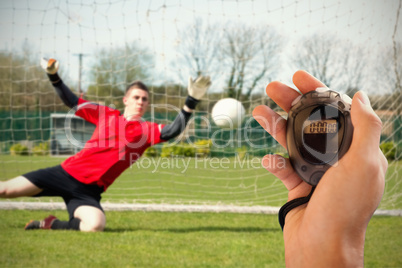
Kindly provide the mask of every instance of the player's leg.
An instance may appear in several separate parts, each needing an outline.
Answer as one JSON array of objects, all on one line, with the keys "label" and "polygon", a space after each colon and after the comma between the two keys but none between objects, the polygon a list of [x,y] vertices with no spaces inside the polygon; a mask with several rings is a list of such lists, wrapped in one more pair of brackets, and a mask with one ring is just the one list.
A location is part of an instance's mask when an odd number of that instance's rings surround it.
[{"label": "player's leg", "polygon": [[106,218],[102,207],[100,204],[102,189],[95,185],[85,185],[75,181],[74,186],[74,196],[64,196],[63,198],[66,204],[70,220],[68,221],[60,221],[56,219],[52,224],[50,229],[57,230],[55,229],[74,230],[88,232],[95,232],[104,230],[106,223]]},{"label": "player's leg", "polygon": [[13,198],[25,196],[33,196],[37,195],[43,191],[34,184],[26,178],[23,176],[19,176],[15,178],[7,181],[1,182],[0,183],[0,197],[3,198]]},{"label": "player's leg", "polygon": [[105,227],[106,223],[106,218],[104,212],[100,209],[96,207],[92,206],[85,206],[85,205],[77,208],[74,213],[74,218],[80,220],[80,231],[88,232],[92,232],[103,231]]},{"label": "player's leg", "polygon": [[87,232],[94,232],[103,231],[105,227],[106,221],[105,215],[101,209],[91,206],[81,206],[76,209],[73,217],[68,221],[62,221],[58,219],[54,216],[50,215],[46,218],[40,221],[36,221],[32,220],[25,225],[25,230],[44,229],[59,230],[71,230]]},{"label": "player's leg", "polygon": [[100,204],[101,194],[104,188],[96,185],[88,185],[78,181],[67,173],[59,166],[52,168],[46,170],[39,174],[35,173],[28,176],[39,185],[44,185],[44,178],[41,174],[44,172],[51,174],[51,180],[46,182],[46,189],[40,194],[54,195],[61,196],[65,201],[69,215],[69,221],[62,221],[51,215],[43,220],[39,221],[32,221],[27,224],[25,230],[36,229],[69,230],[92,231],[103,231],[105,226],[106,220],[103,210]]},{"label": "player's leg", "polygon": [[58,219],[54,216],[50,215],[46,218],[40,221],[31,221],[25,226],[25,230],[41,229],[64,230],[73,230],[87,232],[92,232],[103,231],[105,227],[106,221],[105,215],[102,210],[96,207],[90,206],[80,206],[75,210],[74,215],[69,221],[62,221]]}]

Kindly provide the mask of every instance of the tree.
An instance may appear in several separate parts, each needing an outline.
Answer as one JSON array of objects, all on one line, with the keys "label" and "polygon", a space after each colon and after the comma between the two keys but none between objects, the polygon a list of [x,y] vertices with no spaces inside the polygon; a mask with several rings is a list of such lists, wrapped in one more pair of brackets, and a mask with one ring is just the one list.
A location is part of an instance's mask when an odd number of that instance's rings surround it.
[{"label": "tree", "polygon": [[376,80],[378,84],[375,86],[378,87],[383,88],[389,92],[389,97],[385,105],[394,111],[399,115],[402,113],[402,49],[402,43],[398,42],[395,42],[392,47],[387,47],[380,51],[379,50],[378,60],[376,66]]},{"label": "tree", "polygon": [[34,56],[38,54],[32,52],[32,46],[27,42],[25,42],[20,52],[0,52],[0,64],[3,68],[0,68],[0,93],[2,97],[0,99],[0,110],[19,110],[42,111],[54,111],[63,109],[62,103],[57,96],[45,73],[39,65],[39,59]]},{"label": "tree", "polygon": [[[218,24],[209,25],[211,24],[205,24],[200,18],[196,18],[193,25],[186,27],[179,31],[177,45],[178,57],[174,63],[176,69],[189,69],[189,74],[194,78],[204,74],[208,74],[216,72],[219,68],[217,68],[218,61],[219,35]],[[185,81],[186,81],[187,75],[186,73],[186,77],[179,77]],[[183,74],[183,71],[179,71],[178,74]]]},{"label": "tree", "polygon": [[126,87],[132,82],[136,80],[146,80],[149,76],[148,69],[152,64],[152,58],[148,52],[144,49],[140,48],[136,43],[121,47],[109,49],[102,49],[96,53],[96,61],[92,68],[91,67],[90,78],[91,82],[86,94],[88,98],[94,101],[101,102],[107,105],[113,104],[117,108],[123,107],[122,100]]},{"label": "tree", "polygon": [[221,85],[227,96],[238,99],[249,98],[255,88],[262,79],[268,80],[278,72],[279,52],[282,41],[274,30],[268,26],[264,25],[260,26],[250,26],[243,24],[230,22],[226,24],[206,24],[200,19],[196,19],[194,25],[179,32],[179,41],[178,46],[179,58],[175,63],[178,73],[186,73],[182,70],[190,69],[191,74],[195,76],[202,74],[210,74],[213,80],[214,87]]},{"label": "tree", "polygon": [[327,35],[322,35],[314,34],[313,36],[305,38],[300,42],[300,45],[295,53],[295,63],[298,69],[302,69],[306,70],[329,87],[331,87],[334,79],[336,78],[340,71],[339,68],[333,68],[333,62],[335,58],[339,56],[336,50],[338,43],[334,38]]},{"label": "tree", "polygon": [[328,34],[316,34],[302,39],[298,48],[294,55],[294,64],[297,69],[303,69],[307,71],[324,83],[328,87],[338,91],[343,92],[351,96],[356,92],[361,89],[363,81],[368,75],[366,67],[367,65],[367,50],[360,46],[347,42],[327,33]]},{"label": "tree", "polygon": [[267,76],[273,77],[278,70],[279,54],[282,41],[275,31],[268,26],[249,26],[242,24],[228,24],[225,28],[225,33],[221,50],[223,66],[227,71],[228,76],[226,82],[226,89],[228,96],[237,99],[245,98],[249,98],[259,81],[265,78],[269,81],[270,80]]},{"label": "tree", "polygon": [[364,84],[368,77],[370,77],[370,73],[371,69],[367,68],[369,60],[369,51],[366,47],[360,46],[355,45],[355,46],[345,43],[340,47],[344,47],[343,52],[344,66],[342,74],[342,77],[344,77],[343,83],[340,84],[341,88],[344,89],[346,94],[351,97],[360,90],[364,87]]}]

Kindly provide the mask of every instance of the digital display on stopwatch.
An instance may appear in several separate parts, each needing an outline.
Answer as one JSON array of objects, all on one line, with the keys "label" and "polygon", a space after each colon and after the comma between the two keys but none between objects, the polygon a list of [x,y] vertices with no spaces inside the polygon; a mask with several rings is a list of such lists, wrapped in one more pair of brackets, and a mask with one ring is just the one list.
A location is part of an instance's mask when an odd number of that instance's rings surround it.
[{"label": "digital display on stopwatch", "polygon": [[337,133],[338,131],[338,124],[337,120],[316,120],[308,121],[309,120],[305,121],[306,126],[304,128],[303,133],[306,134],[330,134]]},{"label": "digital display on stopwatch", "polygon": [[290,110],[287,125],[287,144],[290,160],[292,165],[303,180],[312,185],[316,185],[327,169],[335,164],[344,154],[350,146],[353,130],[350,118],[350,103],[341,98],[339,93],[329,90],[322,90],[320,91],[313,91],[299,97],[292,105],[292,109]]},{"label": "digital display on stopwatch", "polygon": [[295,119],[296,141],[300,153],[305,160],[312,164],[324,164],[330,162],[337,154],[342,138],[342,133],[343,117],[337,108],[327,105],[320,105],[316,106],[311,106],[299,113]]}]

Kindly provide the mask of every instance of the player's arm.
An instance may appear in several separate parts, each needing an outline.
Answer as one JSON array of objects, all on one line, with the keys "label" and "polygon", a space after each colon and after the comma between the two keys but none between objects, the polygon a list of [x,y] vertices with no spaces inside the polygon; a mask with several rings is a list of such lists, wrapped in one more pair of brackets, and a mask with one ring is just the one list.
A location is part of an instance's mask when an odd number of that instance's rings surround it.
[{"label": "player's arm", "polygon": [[57,73],[59,65],[58,61],[54,59],[49,59],[49,60],[42,58],[41,63],[42,68],[45,70],[51,82],[57,93],[63,102],[65,104],[69,107],[72,108],[77,107],[79,98],[65,85]]},{"label": "player's arm", "polygon": [[194,109],[206,92],[211,84],[210,77],[208,76],[199,76],[194,82],[190,76],[188,86],[188,95],[185,102],[184,106],[178,115],[175,119],[171,124],[165,125],[161,132],[160,138],[163,140],[168,140],[174,138],[179,135],[185,128],[189,120]]}]

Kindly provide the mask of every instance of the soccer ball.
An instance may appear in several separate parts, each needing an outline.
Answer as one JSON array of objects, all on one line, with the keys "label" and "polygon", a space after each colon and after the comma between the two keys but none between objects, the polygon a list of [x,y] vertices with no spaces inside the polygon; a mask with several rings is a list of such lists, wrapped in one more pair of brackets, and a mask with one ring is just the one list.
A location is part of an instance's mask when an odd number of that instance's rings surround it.
[{"label": "soccer ball", "polygon": [[235,99],[231,98],[225,98],[218,101],[214,106],[212,110],[212,118],[216,125],[224,129],[231,129],[238,128],[241,124],[244,118],[245,114],[245,110],[241,102]]}]

